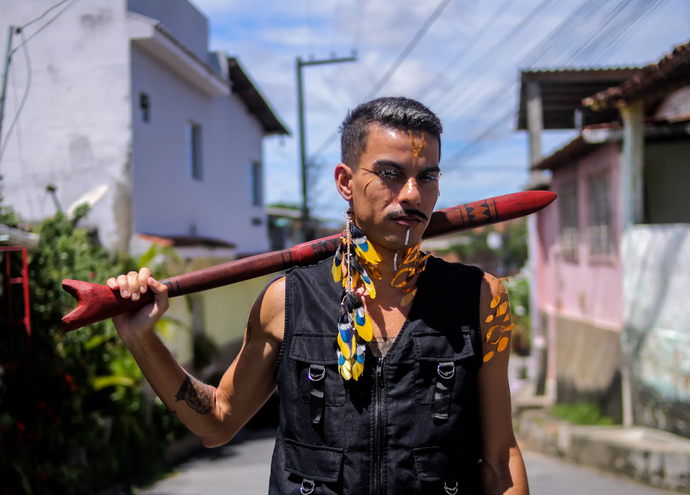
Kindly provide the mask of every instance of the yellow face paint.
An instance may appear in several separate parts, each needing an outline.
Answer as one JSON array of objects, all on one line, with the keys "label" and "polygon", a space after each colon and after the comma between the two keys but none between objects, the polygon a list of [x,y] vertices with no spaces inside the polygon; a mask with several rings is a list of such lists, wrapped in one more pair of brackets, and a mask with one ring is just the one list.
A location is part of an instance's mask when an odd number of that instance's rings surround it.
[{"label": "yellow face paint", "polygon": [[408,130],[412,146],[414,157],[415,158],[417,158],[422,149],[422,148],[424,144],[424,133],[422,133],[422,136],[418,148],[415,144],[415,142],[412,130]]}]

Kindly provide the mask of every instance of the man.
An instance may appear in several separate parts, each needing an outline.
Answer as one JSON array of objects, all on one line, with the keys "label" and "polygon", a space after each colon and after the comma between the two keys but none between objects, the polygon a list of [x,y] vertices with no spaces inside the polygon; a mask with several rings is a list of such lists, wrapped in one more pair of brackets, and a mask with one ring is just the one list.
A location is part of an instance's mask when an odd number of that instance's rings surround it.
[{"label": "man", "polygon": [[109,287],[132,299],[151,289],[156,301],[137,312],[113,318],[118,331],[161,400],[209,448],[227,443],[278,387],[281,397],[280,422],[272,464],[270,493],[350,493],[364,494],[445,493],[528,494],[524,464],[513,433],[507,371],[511,324],[508,297],[499,280],[473,267],[447,263],[419,252],[418,246],[438,198],[441,122],[422,104],[405,98],[381,98],[361,105],[347,115],[342,127],[342,162],[335,169],[336,187],[349,205],[348,225],[337,257],[309,267],[295,269],[270,284],[255,302],[249,314],[243,348],[216,389],[192,378],[178,365],[152,329],[168,307],[167,290],[146,268],[108,280]]}]

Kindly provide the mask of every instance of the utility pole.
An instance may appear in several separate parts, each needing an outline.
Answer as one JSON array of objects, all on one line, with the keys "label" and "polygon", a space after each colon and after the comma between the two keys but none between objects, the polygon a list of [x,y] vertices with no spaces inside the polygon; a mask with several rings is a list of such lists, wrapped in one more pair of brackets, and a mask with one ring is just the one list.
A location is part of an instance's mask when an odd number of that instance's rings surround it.
[{"label": "utility pole", "polygon": [[307,166],[306,157],[306,146],[303,87],[302,76],[302,67],[314,65],[319,65],[349,62],[353,62],[357,60],[355,53],[350,57],[303,61],[301,57],[297,57],[296,62],[298,97],[299,130],[300,138],[300,155],[302,190],[302,214],[301,218],[302,224],[302,243],[314,238],[314,231],[312,227],[308,204]]},{"label": "utility pole", "polygon": [[[2,92],[0,95],[0,144],[2,144],[2,125],[4,113],[4,108],[7,91],[7,83],[12,51],[12,44],[15,27],[13,26],[8,26],[8,32],[7,49],[4,66],[2,86]],[[0,149],[2,149],[1,145]]]}]

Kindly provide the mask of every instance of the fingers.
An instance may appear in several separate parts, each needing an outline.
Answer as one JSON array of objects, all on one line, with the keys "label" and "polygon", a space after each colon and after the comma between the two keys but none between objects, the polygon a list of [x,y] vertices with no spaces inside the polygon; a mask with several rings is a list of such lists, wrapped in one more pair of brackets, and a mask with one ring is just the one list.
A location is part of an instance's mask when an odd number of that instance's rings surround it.
[{"label": "fingers", "polygon": [[126,275],[122,274],[116,278],[112,277],[107,280],[107,284],[111,289],[115,290],[119,289],[121,297],[126,298],[130,298],[134,301],[139,300],[141,294],[146,293],[149,288],[149,284],[151,280],[165,288],[166,293],[168,288],[153,279],[150,268],[144,267],[139,272],[131,271]]},{"label": "fingers", "polygon": [[148,284],[154,294],[154,298],[157,306],[163,313],[167,310],[169,306],[168,291],[168,286],[158,281],[154,277],[149,277]]},{"label": "fingers", "polygon": [[150,269],[146,267],[142,267],[138,275],[139,291],[141,294],[146,293],[149,284],[148,283],[149,279],[153,277],[152,276]]}]

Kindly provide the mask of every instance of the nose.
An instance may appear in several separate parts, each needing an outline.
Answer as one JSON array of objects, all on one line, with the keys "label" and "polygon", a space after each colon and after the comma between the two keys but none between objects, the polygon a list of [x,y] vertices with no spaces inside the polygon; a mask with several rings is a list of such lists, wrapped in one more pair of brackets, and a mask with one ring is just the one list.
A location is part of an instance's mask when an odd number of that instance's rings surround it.
[{"label": "nose", "polygon": [[400,204],[408,204],[416,207],[421,204],[421,195],[419,189],[419,185],[414,177],[410,177],[407,181],[404,186],[400,191],[398,199]]}]

